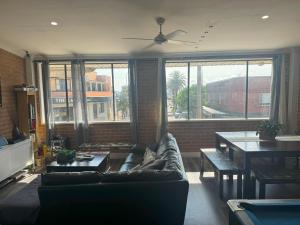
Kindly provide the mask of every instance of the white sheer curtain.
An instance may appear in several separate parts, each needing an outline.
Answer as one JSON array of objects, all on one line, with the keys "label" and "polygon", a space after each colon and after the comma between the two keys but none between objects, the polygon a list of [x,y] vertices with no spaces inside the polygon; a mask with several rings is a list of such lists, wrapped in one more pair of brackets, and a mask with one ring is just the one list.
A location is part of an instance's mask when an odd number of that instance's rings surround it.
[{"label": "white sheer curtain", "polygon": [[88,142],[88,127],[87,112],[85,90],[85,70],[84,61],[82,60],[74,60],[71,62],[72,80],[72,87],[73,103],[74,123],[74,127],[76,134],[76,141],[77,146],[78,146],[83,143]]},{"label": "white sheer curtain", "polygon": [[44,93],[43,91],[44,105],[45,124],[46,130],[46,141],[48,145],[50,140],[51,140],[52,136],[54,133],[55,125],[52,107],[52,101],[50,87],[50,79],[49,66],[49,62],[48,60],[44,60],[41,64],[41,69],[42,73],[40,77],[42,78],[42,82]]}]

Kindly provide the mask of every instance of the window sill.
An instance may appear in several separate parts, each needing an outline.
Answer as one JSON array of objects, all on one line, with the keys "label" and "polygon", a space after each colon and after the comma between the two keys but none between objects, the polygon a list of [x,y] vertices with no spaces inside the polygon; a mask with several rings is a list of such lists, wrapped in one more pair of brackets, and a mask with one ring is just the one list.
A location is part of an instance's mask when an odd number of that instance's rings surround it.
[{"label": "window sill", "polygon": [[97,122],[90,122],[89,125],[106,124],[129,124],[132,122],[128,121],[99,121]]},{"label": "window sill", "polygon": [[[132,122],[128,121],[101,121],[97,122],[92,122],[88,123],[89,125],[102,124],[129,124]],[[73,122],[56,122],[55,125],[72,125],[75,123]]]},{"label": "window sill", "polygon": [[241,118],[232,118],[226,119],[222,118],[218,119],[214,118],[216,119],[198,119],[182,120],[170,120],[167,122],[172,123],[176,122],[174,123],[180,122],[178,123],[185,122],[214,122],[218,121],[223,122],[237,122],[246,121],[244,122],[251,121],[261,121],[270,119],[268,118],[247,118],[249,119]]}]

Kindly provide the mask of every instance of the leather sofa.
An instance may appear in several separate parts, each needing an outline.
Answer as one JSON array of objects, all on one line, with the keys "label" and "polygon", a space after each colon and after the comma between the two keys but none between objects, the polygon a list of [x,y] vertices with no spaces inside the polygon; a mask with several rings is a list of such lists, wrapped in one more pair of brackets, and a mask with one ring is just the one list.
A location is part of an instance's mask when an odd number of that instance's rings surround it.
[{"label": "leather sofa", "polygon": [[156,155],[156,160],[164,160],[164,165],[162,169],[145,169],[139,166],[144,160],[145,150],[137,146],[134,147],[121,167],[120,171],[102,173],[92,172],[70,173],[50,173],[42,175],[42,183],[38,190],[40,202],[40,214],[38,224],[102,224],[106,225],[113,224],[166,225],[183,225],[185,215],[188,191],[189,186],[184,169],[180,152],[175,139],[171,134],[166,134],[153,149]]}]

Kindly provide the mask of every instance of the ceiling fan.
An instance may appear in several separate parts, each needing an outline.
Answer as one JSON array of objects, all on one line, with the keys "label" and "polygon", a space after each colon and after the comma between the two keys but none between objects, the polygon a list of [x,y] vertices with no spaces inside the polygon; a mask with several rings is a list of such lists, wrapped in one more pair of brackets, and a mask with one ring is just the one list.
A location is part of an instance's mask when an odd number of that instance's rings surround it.
[{"label": "ceiling fan", "polygon": [[143,38],[133,37],[121,38],[123,39],[130,40],[149,41],[153,41],[153,43],[149,45],[144,48],[145,49],[149,48],[157,44],[159,45],[167,43],[176,44],[191,45],[195,45],[199,44],[197,42],[180,40],[174,39],[175,38],[178,36],[184,35],[188,33],[187,32],[183,30],[176,30],[168,34],[164,35],[162,32],[162,25],[164,24],[165,20],[166,19],[162,17],[158,17],[155,19],[159,27],[159,34],[153,38]]}]

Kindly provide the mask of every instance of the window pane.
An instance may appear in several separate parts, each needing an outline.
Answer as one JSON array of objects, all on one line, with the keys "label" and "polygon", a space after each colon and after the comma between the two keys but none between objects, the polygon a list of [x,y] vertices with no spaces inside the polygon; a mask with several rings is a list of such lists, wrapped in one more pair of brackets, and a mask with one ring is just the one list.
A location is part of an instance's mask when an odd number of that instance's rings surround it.
[{"label": "window pane", "polygon": [[188,119],[188,84],[187,86],[188,78],[188,63],[166,63],[166,72],[167,92],[168,120],[177,120]]},{"label": "window pane", "polygon": [[130,120],[129,107],[129,103],[128,82],[128,64],[113,64],[114,80],[114,84],[115,104],[115,120],[120,121],[128,121]]},{"label": "window pane", "polygon": [[[61,65],[51,64],[53,65],[49,65],[50,77],[50,86],[52,105],[53,109],[54,121],[57,122],[64,122],[73,120],[73,108],[72,103],[70,104],[72,96],[71,83],[70,85],[71,79],[71,65],[69,64],[59,64]],[[68,98],[70,99],[67,99],[66,86],[66,74],[67,76],[67,84],[68,91]],[[64,73],[66,72],[67,74]]]},{"label": "window pane", "polygon": [[246,75],[246,61],[219,61],[217,62],[192,62],[190,65],[190,87],[189,91],[190,115],[190,119],[219,118],[245,118],[245,97]]},{"label": "window pane", "polygon": [[249,66],[248,97],[248,118],[264,118],[269,117],[270,110],[271,96],[271,88],[272,66],[272,60],[262,60],[258,61],[249,61]]},{"label": "window pane", "polygon": [[[104,121],[113,121],[113,102],[112,79],[112,75],[111,64],[102,64],[94,63],[92,64],[85,64],[85,70],[86,90],[87,106],[88,120],[89,122]],[[97,83],[103,83],[103,90],[99,91],[97,89]],[[101,107],[105,108],[101,111]],[[105,106],[101,106],[102,103]]]}]

